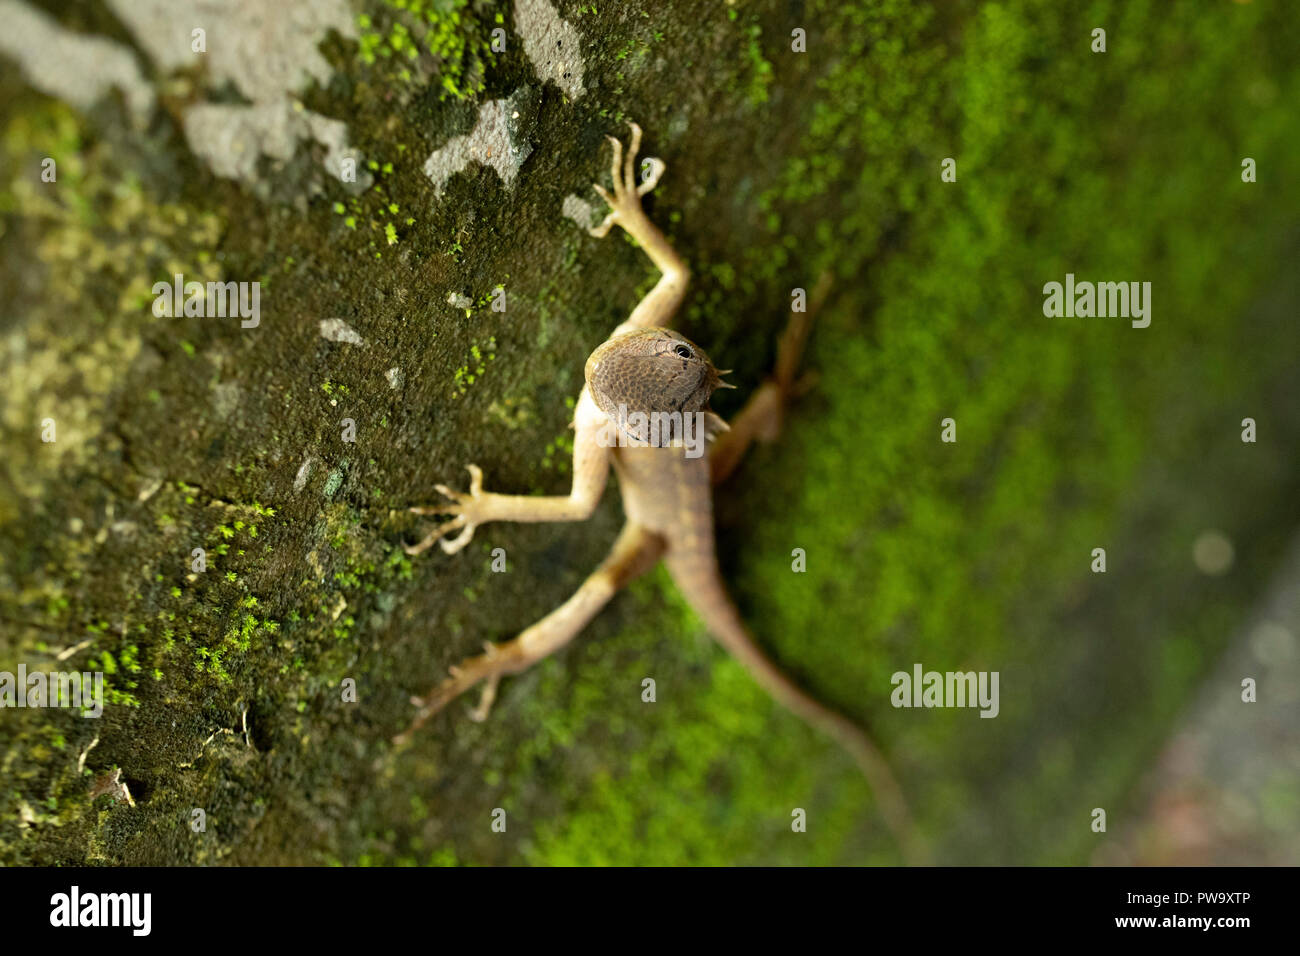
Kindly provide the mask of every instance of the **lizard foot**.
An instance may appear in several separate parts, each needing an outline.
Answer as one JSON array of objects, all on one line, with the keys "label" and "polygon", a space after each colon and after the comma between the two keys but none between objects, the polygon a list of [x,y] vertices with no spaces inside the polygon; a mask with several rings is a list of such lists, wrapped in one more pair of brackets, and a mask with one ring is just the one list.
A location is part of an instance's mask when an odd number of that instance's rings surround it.
[{"label": "lizard foot", "polygon": [[593,184],[593,188],[605,201],[611,210],[601,224],[588,230],[594,237],[603,238],[615,224],[620,225],[640,242],[642,238],[638,234],[647,222],[639,197],[654,189],[667,166],[658,158],[647,158],[644,180],[637,185],[635,163],[643,132],[636,123],[630,123],[631,137],[625,157],[622,142],[613,136],[607,137],[613,146],[611,172],[613,183],[613,196],[599,184]]},{"label": "lizard foot", "polygon": [[[403,547],[406,553],[413,556],[422,553],[437,542],[446,554],[455,554],[469,544],[478,525],[482,521],[477,516],[477,509],[484,497],[482,470],[476,465],[470,463],[467,467],[471,477],[470,489],[468,493],[455,492],[446,485],[435,485],[435,490],[449,499],[453,503],[409,508],[410,512],[423,515],[434,514],[452,515],[450,519],[437,527],[418,543]],[[461,534],[448,541],[445,536],[458,529]]]},{"label": "lizard foot", "polygon": [[483,654],[463,660],[460,664],[449,667],[449,675],[424,698],[411,698],[419,710],[411,725],[404,731],[393,738],[393,744],[405,744],[416,730],[453,700],[480,682],[485,682],[480,702],[469,714],[471,719],[480,722],[486,720],[494,702],[501,677],[519,669],[519,655],[509,653],[509,644],[506,649],[487,641]]}]

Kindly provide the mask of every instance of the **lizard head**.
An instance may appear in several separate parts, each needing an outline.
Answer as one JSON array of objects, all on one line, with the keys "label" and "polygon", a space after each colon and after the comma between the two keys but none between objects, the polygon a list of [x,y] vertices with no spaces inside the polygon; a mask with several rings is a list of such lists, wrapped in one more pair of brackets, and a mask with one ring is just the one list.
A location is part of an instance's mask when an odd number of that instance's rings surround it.
[{"label": "lizard head", "polygon": [[712,392],[719,387],[733,387],[722,381],[719,372],[700,348],[678,333],[663,327],[632,330],[607,340],[590,355],[585,366],[586,382],[598,407],[615,422],[619,421],[620,412],[663,413],[679,412],[683,414],[705,412]]},{"label": "lizard head", "polygon": [[705,408],[714,389],[723,384],[719,373],[702,350],[679,333],[663,328],[635,329],[609,339],[592,353],[585,366],[586,381],[598,406],[609,415],[615,415],[621,405],[629,411],[652,412],[697,412]]}]

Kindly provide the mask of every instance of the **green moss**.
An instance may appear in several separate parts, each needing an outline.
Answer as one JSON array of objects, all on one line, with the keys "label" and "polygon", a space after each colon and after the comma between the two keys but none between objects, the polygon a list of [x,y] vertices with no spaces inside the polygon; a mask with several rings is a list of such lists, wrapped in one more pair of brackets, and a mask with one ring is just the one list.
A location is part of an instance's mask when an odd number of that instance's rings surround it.
[{"label": "green moss", "polygon": [[[486,70],[494,58],[490,40],[490,26],[483,24],[474,16],[470,0],[384,0],[373,5],[371,12],[359,14],[357,22],[360,29],[357,53],[361,63],[377,72],[384,84],[406,86],[424,81],[425,76],[424,59],[431,59],[442,98],[461,100],[484,92]],[[499,14],[494,22],[501,23]]]},{"label": "green moss", "polygon": [[463,398],[468,391],[486,372],[488,365],[495,361],[497,344],[495,336],[489,336],[486,341],[474,343],[470,345],[468,360],[453,373],[452,386],[452,397]]},{"label": "green moss", "polygon": [[[1200,266],[1222,250],[1278,239],[1256,220],[1229,238],[1210,222],[1243,221],[1210,209],[1252,198],[1239,191],[1191,202],[1206,183],[1231,182],[1230,156],[1188,162],[1205,129],[1163,104],[1161,149],[1137,156],[1087,134],[1097,115],[1118,126],[1157,122],[1142,106],[1115,117],[1116,77],[1066,61],[1044,68],[1029,37],[1067,33],[1072,21],[1032,3],[1019,14],[992,7],[968,26],[961,55],[941,69],[943,47],[926,37],[932,15],[909,5],[822,12],[827,35],[853,38],[824,77],[805,142],[763,202],[769,229],[797,229],[800,242],[753,248],[740,272],[746,302],[802,260],[808,287],[820,261],[837,260],[842,284],[882,255],[870,289],[851,285],[817,332],[818,387],[777,452],[759,452],[746,474],[763,476],[760,487],[721,515],[782,515],[744,528],[737,591],[763,639],[789,667],[886,738],[923,823],[946,859],[1063,862],[1087,859],[1086,807],[1117,802],[1157,739],[1147,723],[1168,724],[1232,623],[1160,601],[1184,572],[1167,572],[1168,584],[1094,595],[1095,613],[1113,619],[1134,599],[1166,616],[1159,695],[1117,689],[1081,699],[1071,688],[1114,679],[1112,650],[1070,670],[1053,662],[1063,642],[1080,649],[1097,641],[1096,627],[1061,609],[1089,579],[1086,544],[1120,539],[1177,567],[1198,517],[1165,518],[1159,542],[1138,540],[1126,522],[1136,510],[1156,508],[1139,479],[1144,441],[1196,468],[1197,451],[1165,426],[1158,392],[1187,374],[1185,343],[1215,335],[1207,324],[1181,328],[1174,317],[1212,315],[1222,337],[1205,354],[1232,354],[1235,332],[1220,320],[1248,309],[1250,281],[1210,284]],[[659,609],[672,587],[661,580],[635,591],[610,623],[592,625],[602,649],[574,648],[511,696],[509,724],[533,728],[511,747],[514,785],[501,801],[528,807],[529,837],[522,859],[540,863],[859,862],[893,857],[849,763],[772,704],[724,657],[655,705],[642,704],[636,692],[645,673],[690,674],[699,625]],[[1066,270],[1052,249],[1072,250],[1080,269],[1128,269],[1170,291],[1160,354],[1120,329],[1073,328],[1046,335],[1037,323],[1041,282]],[[961,715],[906,720],[887,706],[888,674],[916,660],[998,668],[1038,705],[1004,712],[997,735]],[[1237,76],[1234,89],[1214,91],[1242,56],[1216,20],[1214,54],[1199,64],[1198,103],[1219,98],[1222,113],[1259,130],[1281,128],[1233,105],[1263,77]],[[737,270],[698,262],[689,324],[727,338]],[[1216,396],[1203,396],[1198,413],[1212,419],[1227,395],[1250,392],[1256,361],[1284,376],[1290,360],[1265,357],[1292,333],[1274,319]],[[1176,262],[1159,252],[1173,223],[1208,247]],[[1182,63],[1177,29],[1125,27],[1163,40],[1162,55]],[[1074,170],[1126,164],[1123,176],[1061,178],[1056,157]],[[1104,756],[1069,741],[1070,727],[1107,734]],[[958,155],[962,191],[940,184],[937,157]],[[939,418],[956,414],[963,439],[953,448],[937,442]],[[806,805],[815,823],[807,836],[790,834],[789,808]],[[933,147],[934,162],[915,163],[895,148],[899,139]],[[915,239],[884,256],[889,235],[906,216]],[[790,573],[790,548],[806,547],[814,564],[807,576]],[[802,208],[833,201],[834,218],[810,221]],[[983,839],[962,833],[962,814],[978,814]],[[943,90],[968,84],[955,109],[943,107]],[[1229,24],[1243,45],[1254,29],[1248,18]],[[1155,187],[1172,167],[1182,170],[1178,187]],[[1044,88],[1082,103],[1044,102]],[[1037,754],[1030,762],[1006,752],[1012,744]],[[1077,471],[1078,447],[1090,449],[1086,473]]]},{"label": "green moss", "polygon": [[745,54],[751,74],[748,80],[745,97],[752,106],[759,106],[767,102],[769,95],[769,89],[773,81],[773,66],[763,54],[762,39],[762,26],[756,21],[751,21],[745,28]]}]

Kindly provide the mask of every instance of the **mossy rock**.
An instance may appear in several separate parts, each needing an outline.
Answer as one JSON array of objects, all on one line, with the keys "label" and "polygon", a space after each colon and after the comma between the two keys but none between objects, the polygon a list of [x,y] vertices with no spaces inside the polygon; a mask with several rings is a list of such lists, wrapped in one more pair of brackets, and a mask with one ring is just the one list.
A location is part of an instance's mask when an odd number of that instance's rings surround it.
[{"label": "mossy rock", "polygon": [[[559,210],[607,169],[605,137],[634,117],[669,170],[647,205],[696,272],[681,326],[742,385],[716,403],[728,415],[763,378],[795,290],[830,268],[837,281],[805,362],[817,381],[791,412],[781,442],[758,449],[718,497],[720,555],[737,601],[762,643],[808,688],[869,726],[890,757],[935,859],[957,863],[1085,863],[1093,851],[1092,808],[1124,814],[1139,776],[1281,554],[1300,489],[1300,330],[1295,326],[1300,84],[1294,18],[1283,3],[934,4],[669,0],[646,6],[560,2],[557,11],[582,35],[585,93],[574,98],[540,76],[517,42],[494,54],[489,39],[510,5],[428,2],[431,52],[402,76],[411,4],[368,5],[358,39],[332,35],[321,47],[335,74],[301,96],[311,111],[342,119],[370,165],[365,189],[319,179],[315,144],[253,186],[216,177],[186,149],[176,97],[141,131],[118,100],[88,116],[26,88],[12,69],[0,78],[0,300],[6,302],[0,496],[0,667],[103,669],[110,696],[99,721],[58,710],[1,710],[0,863],[860,863],[899,859],[850,758],[780,709],[711,641],[661,573],[638,582],[556,658],[505,684],[490,722],[475,725],[458,702],[400,752],[388,743],[449,664],[517,631],[564,600],[602,556],[620,525],[615,493],[584,526],[487,526],[460,556],[403,554],[425,526],[405,511],[477,461],[496,490],[559,494],[568,483],[567,426],[585,358],[654,279],[644,255],[622,239],[592,240]],[[526,91],[528,155],[511,184],[480,164],[451,176],[437,199],[421,166],[432,151],[473,128],[480,105]],[[1001,713],[892,708],[890,676],[919,662],[929,669],[999,671]],[[151,284],[176,274],[261,282],[261,324],[151,314]],[[1042,287],[1065,276],[1152,283],[1152,322],[1044,316]],[[1192,562],[1192,542],[1209,528],[1238,543],[1231,573],[1207,579]],[[89,797],[93,778],[117,767],[135,802]],[[59,13],[65,26],[121,34],[108,12]],[[366,345],[322,339],[320,321],[342,319]],[[57,190],[38,177],[45,156],[60,158]],[[495,547],[507,549],[509,573],[489,570]],[[1106,574],[1089,570],[1095,547],[1107,549]],[[1241,442],[1242,419],[1258,422],[1258,442]],[[794,808],[808,812],[807,833],[790,831]],[[1258,182],[1241,181],[1243,158],[1257,161]],[[1095,27],[1107,29],[1108,51],[1091,51]],[[643,678],[656,679],[656,703],[641,701]]]}]

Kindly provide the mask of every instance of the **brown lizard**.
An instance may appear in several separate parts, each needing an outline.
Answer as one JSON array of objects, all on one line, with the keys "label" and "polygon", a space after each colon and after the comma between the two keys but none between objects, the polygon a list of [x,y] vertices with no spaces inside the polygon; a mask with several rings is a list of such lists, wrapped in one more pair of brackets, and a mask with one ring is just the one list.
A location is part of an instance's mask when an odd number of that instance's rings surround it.
[{"label": "brown lizard", "polygon": [[[578,521],[590,518],[603,492],[611,463],[618,475],[627,522],[608,556],[565,603],[508,642],[485,645],[485,653],[463,661],[421,701],[414,723],[394,740],[399,743],[456,697],[483,682],[482,700],[470,716],[485,720],[502,676],[517,673],[568,644],[619,590],[662,558],[674,582],[720,643],[785,707],[835,738],[853,755],[877,796],[884,819],[909,857],[913,842],[905,802],[886,762],[862,728],[805,693],[763,653],[741,620],[722,583],[715,552],[711,489],[733,471],[752,441],[775,439],[783,407],[794,391],[797,366],[813,315],[830,285],[823,279],[806,313],[795,313],[780,343],[775,370],[728,426],[706,407],[713,389],[727,387],[703,350],[668,327],[688,287],[689,270],[642,209],[640,197],[655,186],[665,167],[653,160],[640,186],[633,175],[642,130],[631,123],[631,141],[625,157],[621,142],[613,136],[613,194],[594,186],[611,210],[592,235],[603,238],[617,224],[635,239],[661,272],[661,279],[586,362],[585,385],[576,404],[572,488],[567,496],[542,497],[485,492],[481,470],[471,463],[469,493],[434,486],[451,502],[411,509],[414,513],[452,516],[407,552],[418,555],[438,541],[445,552],[456,553],[471,541],[476,528],[490,521]],[[690,455],[689,422],[694,415],[707,432],[706,453]],[[633,413],[661,413],[662,431],[657,434]]]}]

